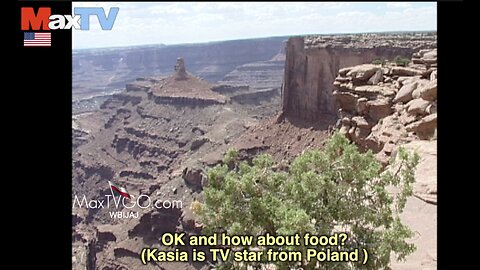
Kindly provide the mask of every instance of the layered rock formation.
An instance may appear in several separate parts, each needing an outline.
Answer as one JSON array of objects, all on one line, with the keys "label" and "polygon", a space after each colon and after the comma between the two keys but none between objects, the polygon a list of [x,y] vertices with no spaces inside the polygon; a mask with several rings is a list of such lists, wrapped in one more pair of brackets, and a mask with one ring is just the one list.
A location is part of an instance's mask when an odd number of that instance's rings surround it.
[{"label": "layered rock formation", "polygon": [[[108,181],[113,181],[117,184],[127,188],[129,193],[136,197],[148,195],[152,203],[165,200],[181,202],[184,207],[158,208],[136,206],[132,208],[121,207],[90,208],[75,206],[72,215],[72,236],[74,269],[198,269],[197,265],[191,263],[165,263],[142,265],[139,255],[143,247],[148,246],[161,249],[167,249],[157,242],[162,233],[182,231],[194,234],[200,233],[201,227],[194,219],[188,207],[192,201],[199,199],[204,180],[200,168],[219,161],[223,152],[227,150],[229,138],[238,137],[254,119],[248,116],[242,108],[226,102],[225,96],[211,90],[213,85],[192,75],[186,70],[184,59],[178,59],[174,73],[166,78],[141,78],[127,85],[125,91],[111,96],[97,111],[75,116],[72,125],[73,135],[72,194],[92,200],[102,199],[110,193]],[[136,213],[132,217],[124,218],[112,217],[112,212],[125,214]],[[139,202],[146,204],[148,200]]]},{"label": "layered rock formation", "polygon": [[250,63],[245,64],[237,67],[223,78],[213,90],[229,97],[234,102],[244,105],[253,105],[259,108],[262,107],[266,114],[271,114],[271,112],[280,110],[280,91],[283,78],[285,58],[285,51],[283,45],[279,52],[269,60]]},{"label": "layered rock formation", "polygon": [[225,75],[222,80],[217,83],[221,84],[233,85],[237,86],[248,85],[253,90],[280,88],[282,83],[285,63],[285,47],[286,43],[285,41],[279,52],[270,59],[266,61],[261,61],[244,64],[237,67],[232,71]]},{"label": "layered rock formation", "polygon": [[285,73],[282,94],[282,108],[286,116],[299,117],[306,120],[315,120],[325,113],[335,113],[336,109],[331,86],[334,81],[339,69],[349,66],[373,62],[372,60],[381,58],[392,59],[397,56],[410,57],[414,51],[425,48],[431,48],[436,46],[436,35],[425,34],[421,35],[365,34],[359,35],[315,36],[290,38],[287,43]]},{"label": "layered rock formation", "polygon": [[157,103],[162,104],[173,104],[199,106],[204,105],[223,104],[227,101],[226,97],[212,90],[216,86],[187,72],[183,58],[178,58],[174,70],[174,74],[165,78],[152,78],[148,79],[142,78],[138,78],[136,82],[127,84],[126,89],[129,92],[135,92],[139,91],[148,93],[149,97]]},{"label": "layered rock formation", "polygon": [[[436,269],[437,261],[436,247],[437,193],[437,142],[436,138],[437,118],[437,51],[434,49],[415,52],[409,65],[405,67],[387,62],[379,65],[367,64],[340,69],[333,85],[334,89],[333,96],[339,108],[337,126],[346,136],[365,150],[373,150],[379,159],[385,166],[395,154],[400,146],[419,154],[420,160],[415,172],[415,182],[413,188],[414,196],[409,198],[405,209],[401,216],[402,221],[417,233],[412,240],[418,249],[403,262],[392,261],[392,269]],[[387,170],[395,169],[388,165]]]},{"label": "layered rock formation", "polygon": [[[420,162],[415,172],[414,196],[410,197],[400,219],[417,233],[411,240],[418,249],[403,262],[392,261],[391,269],[436,269],[437,171],[437,143],[436,138],[437,116],[437,64],[436,35],[422,34],[408,35],[356,35],[324,37],[300,37],[292,38],[288,40],[284,82],[282,93],[282,114],[277,118],[276,125],[267,126],[268,129],[275,130],[280,126],[290,123],[302,131],[309,127],[312,131],[308,135],[317,130],[316,125],[330,118],[332,113],[337,115],[337,128],[364,150],[373,150],[382,164],[386,166],[392,157],[396,155],[399,145],[420,155]],[[248,140],[249,145],[263,146],[268,151],[274,147],[263,143],[266,136],[259,138],[261,143],[254,144]],[[291,144],[287,144],[286,151],[278,156],[283,157],[292,150]],[[305,140],[303,149],[312,145]],[[297,136],[300,143],[304,140],[304,136]],[[410,63],[406,64],[405,58],[411,58]],[[285,142],[288,138],[279,141]],[[256,137],[255,132],[251,137]]]},{"label": "layered rock formation", "polygon": [[[290,50],[285,71],[286,77],[282,103],[286,111],[281,115],[262,122],[257,121],[259,115],[272,116],[264,105],[275,102],[275,88],[265,85],[275,82],[269,76],[277,76],[281,53],[269,61],[254,60],[255,65],[241,64],[235,75],[224,80],[233,84],[213,85],[189,73],[184,60],[174,58],[168,64],[170,72],[176,59],[175,73],[167,77],[144,75],[126,86],[126,90],[112,96],[95,112],[74,118],[73,185],[72,194],[86,195],[90,199],[97,199],[109,192],[107,179],[126,187],[133,196],[148,195],[154,200],[182,200],[183,209],[133,209],[139,213],[138,218],[122,219],[110,218],[107,209],[95,209],[75,208],[72,217],[73,259],[77,269],[209,269],[210,266],[197,263],[161,263],[142,265],[138,256],[144,246],[148,246],[162,250],[169,249],[160,245],[158,239],[165,232],[185,231],[189,234],[200,234],[202,228],[188,207],[192,201],[201,199],[201,191],[206,182],[203,169],[219,162],[224,152],[233,146],[239,148],[241,154],[250,157],[254,154],[267,152],[287,166],[294,157],[309,148],[321,148],[325,139],[329,136],[327,128],[335,123],[336,117],[326,108],[339,106],[342,110],[338,127],[353,140],[365,148],[373,148],[383,161],[394,154],[396,145],[407,143],[405,147],[416,150],[423,155],[416,174],[415,197],[410,198],[402,218],[420,234],[418,261],[392,265],[392,269],[420,269],[420,261],[422,266],[434,266],[436,202],[436,167],[432,167],[432,160],[436,158],[436,140],[418,140],[435,137],[429,128],[430,118],[435,117],[436,93],[436,51],[417,51],[410,66],[398,67],[390,64],[347,67],[351,65],[369,63],[380,56],[387,58],[408,54],[415,48],[428,47],[435,37],[407,35],[399,37],[385,35],[370,42],[366,36],[344,36],[293,38],[289,43]],[[255,80],[248,84],[232,82]],[[125,213],[131,209],[119,209]],[[188,250],[193,247],[181,247]]]},{"label": "layered rock formation", "polygon": [[345,134],[353,141],[365,149],[370,149],[377,153],[381,161],[386,163],[395,146],[417,139],[429,139],[434,137],[437,125],[437,83],[436,50],[422,50],[414,55],[418,57],[414,62],[423,64],[412,64],[407,67],[398,66],[389,63],[382,65],[367,64],[340,69],[339,74],[336,78],[334,84],[335,89],[333,95],[339,108],[339,117],[338,126],[341,132]]},{"label": "layered rock formation", "polygon": [[165,76],[171,72],[172,66],[178,56],[181,56],[189,61],[189,70],[194,74],[212,83],[222,80],[224,76],[233,71],[237,67],[249,63],[269,60],[278,53],[286,37],[264,38],[215,42],[198,44],[133,46],[122,48],[112,48],[75,50],[72,57],[73,71],[73,78],[72,92],[74,100],[108,93],[117,89],[123,89],[125,85],[138,77]]}]

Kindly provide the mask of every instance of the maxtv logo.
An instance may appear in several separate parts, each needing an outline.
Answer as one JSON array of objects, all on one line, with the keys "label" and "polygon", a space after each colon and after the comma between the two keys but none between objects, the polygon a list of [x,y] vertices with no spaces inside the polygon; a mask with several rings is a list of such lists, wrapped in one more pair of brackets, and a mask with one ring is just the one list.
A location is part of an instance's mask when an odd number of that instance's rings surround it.
[{"label": "maxtv logo", "polygon": [[[107,15],[104,9],[99,7],[75,7],[73,15],[67,15],[51,14],[51,7],[39,7],[36,14],[33,7],[21,7],[21,30],[26,31],[30,31],[67,29],[88,30],[90,29],[90,19],[96,17],[103,31],[104,30],[111,30],[115,22],[119,9],[118,7],[111,7]],[[51,32],[24,32],[24,46],[37,47],[41,46],[46,47],[51,47]]]},{"label": "maxtv logo", "polygon": [[51,8],[47,7],[40,7],[35,15],[34,9],[31,7],[23,7],[21,10],[21,30],[46,30],[69,29],[90,30],[90,16],[96,16],[100,25],[103,30],[111,30],[115,22],[119,9],[118,7],[110,8],[108,16],[103,8],[95,7],[80,7],[74,8],[74,15],[51,15]]}]

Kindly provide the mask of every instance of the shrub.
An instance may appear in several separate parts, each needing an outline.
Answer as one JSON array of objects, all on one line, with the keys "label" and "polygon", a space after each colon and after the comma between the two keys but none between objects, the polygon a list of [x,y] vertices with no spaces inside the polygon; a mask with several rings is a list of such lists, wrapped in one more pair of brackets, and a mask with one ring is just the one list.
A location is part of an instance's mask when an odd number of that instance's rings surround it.
[{"label": "shrub", "polygon": [[[369,259],[366,265],[355,263],[322,262],[319,268],[316,261],[298,263],[288,262],[275,263],[279,269],[287,269],[300,266],[304,269],[388,269],[392,252],[396,254],[398,259],[403,259],[415,250],[415,246],[405,241],[412,236],[412,231],[400,221],[399,215],[404,209],[407,197],[412,196],[412,184],[414,180],[414,171],[419,159],[418,154],[411,154],[400,148],[396,159],[392,159],[392,170],[382,171],[381,167],[371,151],[362,153],[341,134],[336,133],[326,142],[324,150],[309,150],[298,156],[287,170],[280,170],[273,158],[266,154],[257,155],[251,162],[237,160],[235,151],[231,150],[225,159],[228,164],[222,164],[208,170],[208,185],[204,191],[204,202],[194,208],[205,226],[205,233],[224,231],[231,235],[262,235],[268,233],[275,235],[309,234],[316,235],[329,235],[340,230],[349,234],[349,240],[363,246],[369,251]],[[218,269],[240,269],[256,263],[236,264],[231,260],[220,265]],[[399,192],[393,195],[387,191],[387,186],[395,186],[399,188]],[[291,248],[305,253],[305,246]],[[279,250],[286,247],[275,247]],[[248,250],[253,247],[243,247]]]},{"label": "shrub", "polygon": [[380,65],[384,66],[385,65],[387,60],[384,58],[379,58],[381,59],[376,59],[372,61],[372,64]]},{"label": "shrub", "polygon": [[394,60],[394,62],[395,62],[397,66],[401,66],[405,67],[410,63],[410,59],[399,57],[401,56],[397,56]]}]

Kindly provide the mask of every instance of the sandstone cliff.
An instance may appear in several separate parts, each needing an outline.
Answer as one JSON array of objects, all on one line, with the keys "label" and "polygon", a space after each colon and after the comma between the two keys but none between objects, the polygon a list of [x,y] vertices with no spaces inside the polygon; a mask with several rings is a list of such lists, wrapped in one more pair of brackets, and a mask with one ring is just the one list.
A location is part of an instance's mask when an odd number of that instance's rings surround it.
[{"label": "sandstone cliff", "polygon": [[436,47],[436,35],[382,35],[367,34],[363,35],[325,36],[297,37],[290,38],[287,43],[285,71],[283,89],[283,111],[286,116],[293,116],[308,120],[316,120],[323,113],[334,113],[336,109],[332,93],[332,85],[339,69],[350,66],[372,62],[372,60],[381,58],[392,59],[397,56],[410,57],[413,52],[420,49]]},{"label": "sandstone cliff", "polygon": [[[437,195],[437,142],[436,138],[437,120],[437,64],[436,35],[424,34],[410,35],[365,35],[302,37],[289,38],[286,48],[286,59],[284,81],[282,88],[282,108],[283,112],[277,120],[280,125],[290,122],[297,127],[314,125],[326,120],[333,115],[337,115],[337,128],[351,140],[363,149],[375,152],[379,161],[386,166],[391,158],[395,156],[399,146],[415,151],[420,155],[420,161],[415,173],[414,196],[410,197],[401,218],[416,234],[412,241],[418,249],[403,262],[392,261],[391,269],[435,269],[437,265],[436,245]],[[398,56],[404,61],[393,61]],[[286,148],[290,151],[290,142]],[[408,65],[405,59],[410,59]]]}]

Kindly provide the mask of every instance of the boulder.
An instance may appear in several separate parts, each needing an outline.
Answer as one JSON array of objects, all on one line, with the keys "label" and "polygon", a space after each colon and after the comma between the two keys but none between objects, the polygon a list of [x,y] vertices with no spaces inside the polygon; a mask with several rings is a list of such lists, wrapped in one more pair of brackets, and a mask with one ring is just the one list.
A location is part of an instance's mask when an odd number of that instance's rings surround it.
[{"label": "boulder", "polygon": [[437,57],[437,49],[434,49],[434,50],[424,53],[422,58],[425,59],[436,59]]},{"label": "boulder", "polygon": [[365,150],[370,149],[375,153],[377,153],[383,149],[384,144],[373,132],[369,134],[365,140],[363,140],[359,146]]},{"label": "boulder", "polygon": [[430,80],[422,79],[421,79],[416,81],[417,82],[417,86],[415,90],[412,93],[412,98],[415,99],[420,98],[421,96],[421,89],[425,86],[432,82]]},{"label": "boulder", "polygon": [[351,67],[345,67],[347,68],[343,68],[338,71],[339,75],[343,77],[347,76],[347,73],[353,68]]},{"label": "boulder", "polygon": [[367,102],[367,105],[369,109],[369,111],[368,115],[375,121],[377,121],[383,118],[392,113],[392,109],[391,104],[388,99],[375,99],[377,100],[372,100]]},{"label": "boulder", "polygon": [[407,104],[407,112],[411,115],[423,115],[428,114],[427,111],[426,111],[431,102],[423,99],[421,98],[412,100],[408,103]]},{"label": "boulder", "polygon": [[380,69],[378,69],[372,77],[368,80],[368,84],[374,85],[378,84],[378,83],[383,81],[383,71],[380,67]]},{"label": "boulder", "polygon": [[417,87],[412,93],[412,99],[416,99],[421,98],[421,87],[420,89],[417,85]]},{"label": "boulder", "polygon": [[427,116],[421,119],[406,126],[407,131],[412,132],[413,132],[421,139],[427,139],[433,136],[434,133],[437,127],[437,113],[435,113]]},{"label": "boulder", "polygon": [[197,216],[193,213],[192,204],[193,206],[196,202],[197,201],[193,201],[190,207],[186,208],[183,209],[182,217],[181,218],[181,222],[183,231],[192,232],[199,234],[201,233],[203,226],[203,224],[197,220],[196,221]]},{"label": "boulder", "polygon": [[415,83],[406,84],[402,86],[396,95],[393,101],[394,103],[403,102],[405,103],[406,102],[410,101],[412,98],[412,93],[417,87],[417,82],[413,82]]},{"label": "boulder", "polygon": [[[362,65],[356,66],[346,73],[346,76],[351,77],[355,81],[365,81],[367,80],[375,74],[380,68],[379,66],[371,64],[366,64]],[[340,75],[342,75],[343,76],[341,72]]]},{"label": "boulder", "polygon": [[421,76],[423,75],[423,71],[416,69],[405,67],[392,67],[390,71],[392,76],[398,75],[399,76]]},{"label": "boulder", "polygon": [[350,118],[346,117],[343,117],[341,120],[342,125],[346,126],[350,126],[351,122]]},{"label": "boulder", "polygon": [[343,109],[343,111],[346,111],[352,113],[356,111],[357,100],[358,96],[354,94],[347,92],[333,91],[333,95],[338,103],[339,107]]},{"label": "boulder", "polygon": [[368,109],[367,105],[368,99],[363,97],[357,100],[357,105],[356,110],[357,108],[357,113],[360,115],[364,115],[368,113]]},{"label": "boulder", "polygon": [[202,169],[194,167],[192,168],[185,167],[182,173],[182,177],[187,185],[194,188],[195,189],[201,189],[203,185],[204,181],[204,177],[202,171]]},{"label": "boulder", "polygon": [[371,97],[369,98],[375,97],[378,95],[388,96],[392,96],[392,98],[395,94],[395,89],[389,86],[371,85],[361,85],[363,86],[359,86],[355,87],[354,92],[360,96],[365,97]]},{"label": "boulder", "polygon": [[437,74],[437,70],[435,70],[431,72],[430,76],[430,80],[436,80],[438,76]]},{"label": "boulder", "polygon": [[421,79],[417,76],[418,77],[406,76],[399,76],[397,80],[402,86],[408,84],[410,84],[414,82],[419,79]]},{"label": "boulder", "polygon": [[416,116],[408,114],[409,113],[403,113],[399,115],[399,120],[402,125],[407,125],[417,120]]},{"label": "boulder", "polygon": [[422,79],[424,78],[420,79],[420,77],[417,81],[416,79],[417,85],[417,89],[426,85],[430,83],[431,81],[427,79]]},{"label": "boulder", "polygon": [[421,88],[420,91],[420,95],[424,100],[433,101],[437,99],[437,81],[435,80],[429,83]]},{"label": "boulder", "polygon": [[426,111],[428,114],[432,114],[437,112],[437,102],[433,102],[433,103],[429,105],[426,109]]},{"label": "boulder", "polygon": [[191,150],[195,150],[199,148],[204,144],[209,141],[209,139],[204,137],[200,137],[202,138],[198,138],[192,141],[190,148]]},{"label": "boulder", "polygon": [[361,116],[356,116],[352,118],[352,122],[355,123],[356,127],[365,129],[369,129],[371,128],[371,124],[367,122],[365,118]]},{"label": "boulder", "polygon": [[357,127],[353,129],[353,132],[351,128],[349,133],[351,140],[355,142],[356,143],[361,143],[370,133],[370,129],[366,128]]}]

